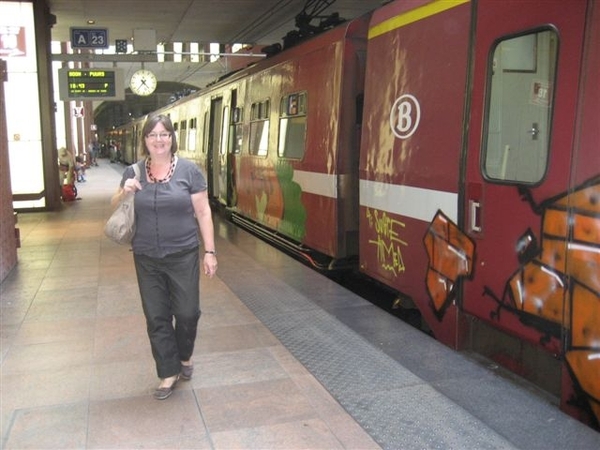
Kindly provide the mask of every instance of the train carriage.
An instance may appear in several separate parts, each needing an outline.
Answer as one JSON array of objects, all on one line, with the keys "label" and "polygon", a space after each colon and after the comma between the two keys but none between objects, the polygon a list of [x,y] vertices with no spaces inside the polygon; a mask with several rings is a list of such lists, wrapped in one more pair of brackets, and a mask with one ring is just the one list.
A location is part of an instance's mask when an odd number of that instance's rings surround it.
[{"label": "train carriage", "polygon": [[[439,340],[450,343],[457,326],[449,320],[439,323],[432,310],[419,303],[419,299],[427,299],[424,282],[428,265],[422,240],[429,223],[440,209],[452,222],[457,222],[460,166],[463,137],[463,111],[466,100],[471,8],[466,2],[397,2],[375,12],[370,26],[365,93],[365,101],[360,163],[360,267],[363,272],[415,300],[425,319]],[[455,315],[454,308],[448,308],[447,315]]]},{"label": "train carriage", "polygon": [[286,52],[283,59],[274,58],[266,69],[253,71],[246,79],[248,86],[243,97],[245,105],[244,114],[248,114],[248,150],[239,152],[236,170],[236,199],[235,212],[275,231],[306,247],[337,260],[357,255],[357,216],[351,205],[356,205],[357,195],[355,172],[358,159],[358,132],[359,102],[363,87],[365,41],[367,16],[349,23]]},{"label": "train carriage", "polygon": [[598,362],[600,325],[590,317],[599,317],[600,297],[597,284],[599,220],[597,201],[599,104],[589,100],[594,80],[598,80],[599,6],[596,1],[548,2],[455,1],[395,2],[376,11],[370,24],[360,167],[360,270],[397,290],[407,303],[416,305],[437,339],[455,348],[473,348],[561,396],[561,406],[568,411],[578,402],[580,409],[570,412],[591,421],[600,416],[600,366]]}]

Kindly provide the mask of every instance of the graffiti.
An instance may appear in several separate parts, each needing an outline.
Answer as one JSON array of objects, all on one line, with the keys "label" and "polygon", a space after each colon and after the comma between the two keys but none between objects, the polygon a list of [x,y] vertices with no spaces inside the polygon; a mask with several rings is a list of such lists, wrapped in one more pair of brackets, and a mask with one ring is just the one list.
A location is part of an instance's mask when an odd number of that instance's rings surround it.
[{"label": "graffiti", "polygon": [[367,208],[366,215],[370,228],[375,230],[376,235],[376,239],[370,239],[368,243],[377,246],[377,259],[382,269],[386,271],[391,272],[396,276],[400,273],[405,271],[405,267],[402,255],[401,247],[409,245],[399,237],[399,229],[405,228],[405,224],[392,218],[385,212],[374,210]]},{"label": "graffiti", "polygon": [[440,211],[438,211],[431,223],[424,238],[424,243],[429,260],[429,264],[426,277],[427,290],[438,318],[442,316],[446,308],[454,298],[456,285],[459,278],[472,275],[474,252],[475,246],[468,236],[461,232],[457,225]]},{"label": "graffiti", "polygon": [[565,336],[565,357],[570,373],[588,402],[596,418],[600,420],[600,279],[598,275],[600,266],[600,177],[596,177],[570,192],[561,194],[539,204],[535,203],[530,192],[522,189],[518,192],[524,201],[528,202],[534,212],[542,215],[541,242],[538,246],[532,231],[527,230],[517,244],[519,267],[506,283],[502,297],[497,296],[489,287],[485,287],[485,294],[493,298],[499,307],[491,316],[499,321],[501,309],[505,309],[517,315],[523,324],[541,331],[540,344],[545,345],[552,338],[560,339]]},{"label": "graffiti", "polygon": [[293,166],[288,162],[282,161],[275,167],[283,201],[283,216],[278,231],[298,241],[302,241],[306,234],[307,211],[302,201],[302,187],[298,183],[294,181],[294,171]]}]

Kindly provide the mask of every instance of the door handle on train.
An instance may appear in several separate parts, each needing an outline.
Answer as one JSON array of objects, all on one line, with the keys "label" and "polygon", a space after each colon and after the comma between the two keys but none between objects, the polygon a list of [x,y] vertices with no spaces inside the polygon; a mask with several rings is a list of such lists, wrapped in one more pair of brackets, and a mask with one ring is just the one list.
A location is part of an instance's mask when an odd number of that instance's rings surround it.
[{"label": "door handle on train", "polygon": [[530,130],[528,130],[528,133],[531,134],[532,138],[532,140],[537,140],[538,138],[539,131],[539,127],[538,123],[533,122]]},{"label": "door handle on train", "polygon": [[469,231],[478,233],[482,232],[480,212],[481,214],[481,205],[479,201],[469,200]]}]

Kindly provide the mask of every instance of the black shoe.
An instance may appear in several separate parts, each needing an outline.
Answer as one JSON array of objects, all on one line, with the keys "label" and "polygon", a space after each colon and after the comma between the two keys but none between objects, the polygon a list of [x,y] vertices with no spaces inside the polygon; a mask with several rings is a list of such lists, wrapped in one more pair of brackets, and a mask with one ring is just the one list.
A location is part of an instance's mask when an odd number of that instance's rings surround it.
[{"label": "black shoe", "polygon": [[179,379],[179,375],[178,374],[174,381],[170,386],[166,387],[160,387],[156,389],[153,395],[155,399],[159,400],[163,400],[166,399],[172,394],[175,387]]},{"label": "black shoe", "polygon": [[182,365],[181,368],[181,378],[185,380],[190,380],[192,377],[194,369],[194,365]]}]

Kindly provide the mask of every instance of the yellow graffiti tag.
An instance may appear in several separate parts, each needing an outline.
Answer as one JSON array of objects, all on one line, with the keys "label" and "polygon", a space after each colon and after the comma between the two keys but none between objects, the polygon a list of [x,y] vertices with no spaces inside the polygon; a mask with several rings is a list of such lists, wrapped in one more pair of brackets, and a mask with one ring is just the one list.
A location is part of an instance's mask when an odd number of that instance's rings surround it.
[{"label": "yellow graffiti tag", "polygon": [[377,248],[377,259],[382,269],[391,272],[396,276],[401,272],[405,271],[405,266],[402,256],[401,246],[407,246],[408,244],[399,238],[398,228],[405,228],[405,224],[392,218],[385,212],[375,210],[367,209],[366,214],[370,228],[375,230],[376,238],[368,241],[369,244],[374,244]]}]

